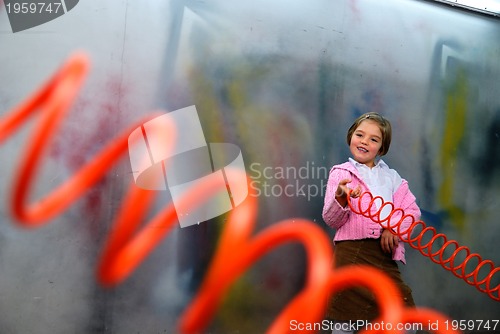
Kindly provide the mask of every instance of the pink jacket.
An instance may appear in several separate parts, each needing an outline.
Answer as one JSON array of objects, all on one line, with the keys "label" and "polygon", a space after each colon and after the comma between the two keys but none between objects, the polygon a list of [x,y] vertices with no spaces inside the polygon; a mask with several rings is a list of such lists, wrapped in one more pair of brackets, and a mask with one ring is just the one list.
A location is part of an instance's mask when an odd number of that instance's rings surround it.
[{"label": "pink jacket", "polygon": [[[376,239],[380,237],[383,230],[378,223],[373,222],[370,218],[366,218],[351,211],[348,205],[342,207],[335,198],[335,193],[337,189],[339,182],[344,179],[351,179],[351,183],[348,184],[349,188],[355,189],[360,184],[362,192],[370,190],[360,177],[356,169],[349,161],[332,167],[329,176],[322,215],[326,224],[337,230],[333,241],[350,240],[355,240],[368,238],[372,238]],[[393,193],[393,202],[396,208],[400,208],[404,210],[405,214],[411,214],[415,219],[415,221],[420,219],[420,210],[416,203],[415,197],[409,189],[408,182],[403,179],[401,184],[397,190]],[[393,259],[406,263],[405,258],[405,253],[404,242],[400,242],[393,253]],[[408,229],[411,223],[411,219],[405,219],[402,224],[400,229],[402,232]],[[363,208],[367,208],[369,200],[368,196],[363,196]],[[352,199],[353,204],[358,205],[358,199]],[[372,212],[376,212],[376,208],[373,208]]]}]

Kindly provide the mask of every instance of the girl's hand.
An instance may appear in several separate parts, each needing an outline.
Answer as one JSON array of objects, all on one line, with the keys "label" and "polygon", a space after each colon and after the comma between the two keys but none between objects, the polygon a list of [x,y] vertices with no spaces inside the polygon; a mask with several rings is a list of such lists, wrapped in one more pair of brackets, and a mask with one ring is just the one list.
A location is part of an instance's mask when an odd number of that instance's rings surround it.
[{"label": "girl's hand", "polygon": [[355,189],[351,191],[351,189],[346,185],[352,181],[349,179],[344,179],[339,182],[335,195],[335,196],[338,202],[344,207],[346,206],[347,202],[347,194],[351,193],[350,194],[350,197],[355,198],[359,197],[361,193],[361,187],[358,185]]},{"label": "girl's hand", "polygon": [[[349,179],[344,179],[339,182],[339,184],[337,190],[335,194],[336,197],[344,197],[348,194],[351,189],[346,185],[352,181]],[[356,198],[360,196],[361,192],[361,188],[359,185],[351,192],[350,196],[354,198]]]},{"label": "girl's hand", "polygon": [[384,230],[381,236],[381,244],[382,250],[386,253],[392,253],[394,249],[398,246],[399,241],[399,237],[391,233],[388,229],[384,229]]}]

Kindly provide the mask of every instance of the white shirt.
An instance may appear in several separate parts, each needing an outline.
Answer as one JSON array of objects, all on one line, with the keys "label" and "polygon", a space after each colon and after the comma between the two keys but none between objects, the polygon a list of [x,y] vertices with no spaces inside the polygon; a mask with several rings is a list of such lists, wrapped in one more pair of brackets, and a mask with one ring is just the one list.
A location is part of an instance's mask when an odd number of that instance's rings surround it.
[{"label": "white shirt", "polygon": [[[349,162],[354,165],[362,179],[365,182],[373,196],[381,196],[384,200],[384,202],[392,202],[394,193],[398,188],[401,185],[402,179],[398,173],[394,169],[390,169],[388,165],[383,160],[379,160],[372,168],[358,162],[351,158],[349,158]],[[390,206],[385,206],[381,214],[382,219],[387,217],[390,213]],[[377,206],[380,207],[380,201],[376,201]]]}]

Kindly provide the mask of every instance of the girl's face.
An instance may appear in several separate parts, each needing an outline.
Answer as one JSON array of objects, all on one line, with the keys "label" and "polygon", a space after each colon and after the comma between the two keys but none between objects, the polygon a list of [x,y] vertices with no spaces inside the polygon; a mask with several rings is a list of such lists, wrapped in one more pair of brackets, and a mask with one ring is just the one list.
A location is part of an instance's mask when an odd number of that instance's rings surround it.
[{"label": "girl's face", "polygon": [[375,160],[382,146],[382,133],[377,123],[368,119],[363,121],[362,121],[353,133],[350,144],[350,150],[353,157],[357,162],[364,164],[371,168],[375,165]]}]

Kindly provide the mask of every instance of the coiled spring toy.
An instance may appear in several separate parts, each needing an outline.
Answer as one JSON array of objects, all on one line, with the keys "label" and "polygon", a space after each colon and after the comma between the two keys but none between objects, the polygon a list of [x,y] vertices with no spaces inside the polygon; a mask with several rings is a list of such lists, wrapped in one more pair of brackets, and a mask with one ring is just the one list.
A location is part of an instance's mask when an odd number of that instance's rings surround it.
[{"label": "coiled spring toy", "polygon": [[[348,287],[364,286],[373,291],[380,309],[380,317],[373,323],[385,323],[383,331],[400,332],[396,325],[414,322],[424,324],[448,321],[446,317],[435,311],[423,308],[407,309],[403,307],[399,291],[389,278],[374,268],[362,267],[332,269],[332,252],[331,242],[325,233],[313,223],[307,220],[287,220],[273,224],[255,236],[251,236],[257,212],[257,199],[253,196],[248,196],[245,202],[232,211],[226,223],[211,265],[197,294],[179,321],[179,330],[183,333],[198,333],[208,325],[229,286],[251,265],[274,248],[287,242],[297,241],[303,244],[306,250],[308,262],[306,282],[302,290],[293,298],[268,329],[268,333],[286,333],[290,331],[290,320],[300,323],[318,323],[323,317],[328,296]],[[11,197],[11,210],[16,221],[24,227],[34,227],[41,226],[60,214],[98,181],[127,151],[127,141],[129,133],[146,120],[141,120],[110,142],[89,162],[67,180],[35,203],[27,204],[29,195],[45,150],[77,94],[88,72],[90,62],[84,53],[79,52],[70,57],[49,81],[29,98],[0,120],[0,143],[6,140],[24,122],[36,112],[40,113],[38,123],[28,143],[14,182]],[[154,200],[154,192],[139,189],[132,183],[114,220],[113,226],[101,256],[97,271],[97,279],[102,285],[110,287],[117,285],[133,272],[161,240],[166,236],[177,221],[174,205],[169,204],[141,228],[141,222]],[[219,190],[221,186],[208,182],[201,182],[186,193],[184,201],[195,207]],[[440,325],[435,331],[439,333],[456,333],[453,329]],[[175,129],[173,125],[169,135],[170,145],[175,139]],[[241,171],[227,170],[226,173],[242,173]]]},{"label": "coiled spring toy", "polygon": [[[493,287],[492,283],[495,276],[500,271],[500,267],[496,267],[492,260],[483,260],[479,254],[471,252],[467,246],[460,246],[456,240],[449,240],[445,234],[437,232],[435,228],[427,225],[421,220],[417,220],[411,215],[406,214],[402,208],[396,208],[392,202],[385,202],[381,196],[374,196],[369,192],[363,192],[355,204],[349,195],[348,202],[351,211],[364,216],[383,227],[388,229],[411,247],[452,273],[496,301],[500,301],[500,283]],[[402,230],[403,222],[410,223],[408,229]],[[386,214],[387,208],[390,208],[390,213]],[[437,245],[442,242],[442,246]],[[474,266],[475,260],[477,264]]]}]

